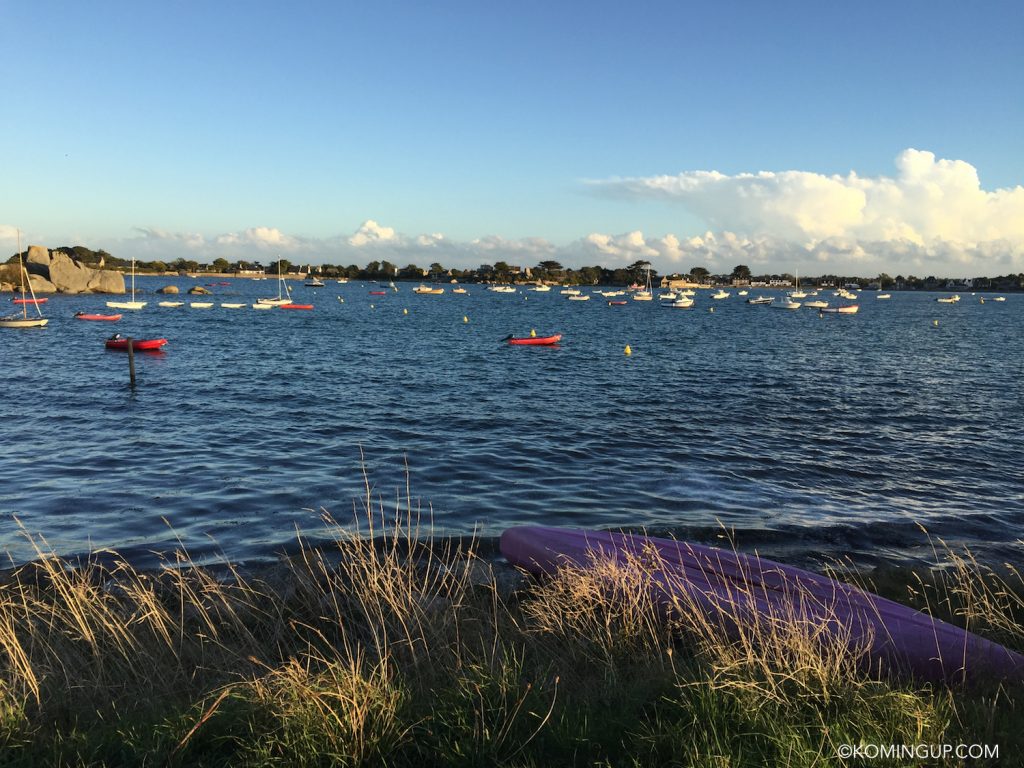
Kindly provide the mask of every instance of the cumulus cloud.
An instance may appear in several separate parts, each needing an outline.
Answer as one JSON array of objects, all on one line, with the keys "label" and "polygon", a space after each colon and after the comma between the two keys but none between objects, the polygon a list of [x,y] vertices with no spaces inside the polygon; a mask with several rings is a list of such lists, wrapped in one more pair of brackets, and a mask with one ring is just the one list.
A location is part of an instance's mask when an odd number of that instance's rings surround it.
[{"label": "cumulus cloud", "polygon": [[353,246],[358,247],[377,244],[394,242],[397,238],[395,230],[393,228],[381,226],[375,220],[366,220],[355,234],[348,238],[348,243]]},{"label": "cumulus cloud", "polygon": [[897,158],[895,176],[863,177],[852,172],[845,176],[796,171],[745,173],[730,176],[713,171],[691,171],[672,176],[615,179],[591,182],[592,188],[620,197],[666,199],[676,201],[704,219],[713,230],[739,233],[743,236],[776,238],[813,248],[822,241],[839,239],[878,243],[905,241],[929,248],[941,243],[955,243],[969,250],[981,243],[1002,240],[1018,243],[1024,241],[1024,186],[986,191],[981,186],[976,169],[965,161],[938,159],[930,152],[907,148]]}]

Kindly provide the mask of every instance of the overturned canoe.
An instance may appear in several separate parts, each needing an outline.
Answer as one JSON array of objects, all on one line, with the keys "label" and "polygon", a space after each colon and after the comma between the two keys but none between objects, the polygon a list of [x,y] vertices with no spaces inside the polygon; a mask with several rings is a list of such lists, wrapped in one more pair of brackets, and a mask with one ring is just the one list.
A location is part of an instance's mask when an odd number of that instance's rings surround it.
[{"label": "overturned canoe", "polygon": [[500,538],[501,553],[512,563],[536,574],[551,574],[561,567],[589,569],[600,563],[612,563],[642,575],[652,599],[666,615],[696,610],[734,634],[740,626],[759,622],[799,622],[814,627],[820,642],[844,645],[853,653],[866,648],[865,659],[874,670],[909,673],[920,679],[954,683],[985,678],[1024,681],[1024,656],[996,643],[911,608],[824,576],[758,557],[687,542],[621,533],[526,526],[507,529]]}]

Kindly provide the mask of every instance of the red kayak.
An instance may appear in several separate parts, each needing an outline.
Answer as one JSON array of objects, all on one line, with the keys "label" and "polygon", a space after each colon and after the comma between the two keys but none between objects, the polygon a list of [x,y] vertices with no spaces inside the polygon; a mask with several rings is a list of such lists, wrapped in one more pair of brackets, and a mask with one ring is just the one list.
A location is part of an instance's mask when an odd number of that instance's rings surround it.
[{"label": "red kayak", "polygon": [[[167,339],[162,338],[160,339],[132,339],[133,351],[149,351],[158,350],[168,343]],[[118,334],[106,340],[105,345],[107,349],[127,351],[129,339]]]},{"label": "red kayak", "polygon": [[537,336],[521,338],[510,336],[505,339],[510,345],[555,345],[562,337],[561,333],[543,337]]},{"label": "red kayak", "polygon": [[370,290],[369,295],[386,295],[386,291],[371,291]]},{"label": "red kayak", "polygon": [[301,304],[289,303],[291,304],[280,305],[277,309],[288,310],[312,310],[315,306],[311,304]]},{"label": "red kayak", "polygon": [[609,301],[608,304],[610,306],[620,306],[625,305],[628,303],[625,301]]},{"label": "red kayak", "polygon": [[122,314],[92,314],[81,312],[77,312],[74,317],[81,320],[96,321],[116,321],[122,319]]},{"label": "red kayak", "polygon": [[42,304],[47,302],[48,298],[45,297],[41,298],[16,298],[12,299],[13,303],[18,304]]}]

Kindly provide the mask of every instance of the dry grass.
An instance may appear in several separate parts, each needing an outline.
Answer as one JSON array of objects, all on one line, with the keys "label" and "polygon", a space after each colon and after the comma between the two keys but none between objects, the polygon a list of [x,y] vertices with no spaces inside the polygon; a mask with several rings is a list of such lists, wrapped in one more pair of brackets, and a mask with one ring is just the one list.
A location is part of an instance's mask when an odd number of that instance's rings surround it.
[{"label": "dry grass", "polygon": [[[647,556],[622,565],[599,560],[513,592],[502,585],[474,547],[445,547],[424,530],[406,489],[389,514],[368,489],[354,524],[345,528],[326,518],[336,542],[330,547],[303,546],[298,556],[256,578],[233,569],[216,574],[192,564],[184,551],[157,572],[143,573],[116,559],[70,566],[38,545],[37,559],[0,584],[0,765],[550,765],[554,764],[835,765],[839,743],[941,743],[955,741],[1020,744],[1019,690],[957,691],[865,676],[862,652],[850,652],[846,638],[805,620],[799,608],[768,617],[746,609],[755,595],[742,589],[712,610],[680,583],[670,588],[677,599],[667,612],[659,610],[650,586],[659,564]],[[952,562],[945,596],[971,612],[968,620],[1020,645],[1019,592],[966,556]]]}]

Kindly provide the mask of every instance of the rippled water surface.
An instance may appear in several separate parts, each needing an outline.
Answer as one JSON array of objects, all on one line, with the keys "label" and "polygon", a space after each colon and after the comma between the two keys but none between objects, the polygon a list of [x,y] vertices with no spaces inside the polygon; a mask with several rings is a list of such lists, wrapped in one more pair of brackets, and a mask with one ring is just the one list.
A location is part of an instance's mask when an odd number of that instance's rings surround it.
[{"label": "rippled water surface", "polygon": [[[31,557],[23,531],[44,535],[50,547],[67,555],[110,546],[136,559],[184,543],[197,560],[265,558],[294,543],[297,529],[318,536],[322,510],[346,521],[365,493],[361,456],[375,493],[390,509],[408,485],[439,533],[495,535],[510,525],[529,523],[592,527],[639,527],[712,540],[720,525],[734,530],[740,546],[798,558],[852,554],[863,559],[928,557],[928,541],[917,525],[950,542],[968,544],[988,559],[1018,558],[1024,511],[1021,295],[999,304],[966,294],[958,305],[937,304],[934,294],[896,294],[887,302],[865,292],[855,317],[781,311],[698,295],[694,310],[671,310],[652,303],[570,302],[556,292],[497,294],[472,285],[468,295],[417,296],[408,284],[379,297],[365,283],[294,289],[298,300],[315,303],[313,312],[220,309],[219,301],[247,301],[277,292],[273,281],[238,280],[215,289],[213,310],[159,308],[157,295],[147,294],[150,305],[114,324],[74,320],[75,310],[104,311],[105,296],[53,296],[45,308],[51,324],[42,330],[0,329],[0,357],[6,386],[0,462],[0,542],[9,560]],[[128,336],[169,338],[165,354],[137,354],[138,386],[129,388],[127,355],[103,349],[103,339],[116,330]],[[498,340],[531,331],[565,335],[557,348],[510,347]],[[142,278],[139,285],[150,291],[171,281],[185,288],[197,281]]]}]

